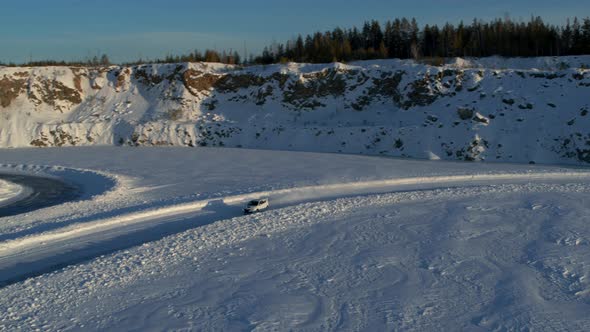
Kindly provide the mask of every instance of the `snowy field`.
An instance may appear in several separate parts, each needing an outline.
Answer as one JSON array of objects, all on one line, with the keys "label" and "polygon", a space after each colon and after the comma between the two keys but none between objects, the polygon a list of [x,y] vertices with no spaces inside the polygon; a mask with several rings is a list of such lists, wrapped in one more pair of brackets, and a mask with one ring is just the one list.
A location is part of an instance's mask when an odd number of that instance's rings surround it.
[{"label": "snowy field", "polygon": [[[83,200],[0,219],[0,330],[216,330],[491,330],[585,330],[590,324],[590,228],[590,173],[587,169],[528,165],[419,161],[346,155],[229,149],[137,148],[95,147],[91,148],[13,149],[0,151],[2,172],[53,176],[83,188]],[[250,198],[269,196],[272,209],[259,214],[243,216],[240,209]],[[3,183],[8,198],[16,193]]]}]

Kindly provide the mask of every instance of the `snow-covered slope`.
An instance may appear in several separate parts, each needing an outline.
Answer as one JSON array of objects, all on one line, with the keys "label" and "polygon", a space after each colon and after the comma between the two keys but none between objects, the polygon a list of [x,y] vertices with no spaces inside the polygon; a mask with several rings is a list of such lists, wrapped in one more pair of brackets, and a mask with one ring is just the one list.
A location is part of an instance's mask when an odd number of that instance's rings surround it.
[{"label": "snow-covered slope", "polygon": [[455,59],[440,67],[408,61],[390,60],[325,65],[291,64],[241,68],[227,65],[198,63],[99,68],[94,69],[57,67],[27,68],[0,68],[0,147],[89,145],[145,145],[218,146],[392,155],[434,159],[445,159],[584,164],[590,162],[590,69],[590,56],[520,59],[487,58],[481,59]]}]

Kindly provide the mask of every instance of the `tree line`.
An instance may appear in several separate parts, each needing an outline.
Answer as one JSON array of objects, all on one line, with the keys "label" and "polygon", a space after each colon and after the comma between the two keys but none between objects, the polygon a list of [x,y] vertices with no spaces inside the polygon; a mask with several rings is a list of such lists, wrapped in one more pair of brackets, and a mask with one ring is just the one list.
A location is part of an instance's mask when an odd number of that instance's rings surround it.
[{"label": "tree line", "polygon": [[[483,57],[496,55],[510,57],[556,56],[590,54],[590,18],[567,20],[566,24],[561,26],[549,24],[543,21],[541,17],[531,17],[528,22],[515,21],[508,17],[487,22],[475,19],[469,24],[460,23],[456,25],[448,23],[442,26],[428,24],[421,28],[416,20],[404,18],[387,21],[383,23],[375,20],[365,22],[361,28],[355,27],[344,29],[338,27],[330,31],[301,35],[284,43],[275,43],[264,48],[261,54],[256,56],[242,57],[235,51],[225,51],[207,50],[203,52],[196,50],[183,55],[168,55],[161,59],[148,60],[140,59],[126,64],[195,62],[218,62],[228,64],[264,64],[294,62],[322,63],[394,58],[406,59],[413,58]],[[107,54],[82,61],[33,61],[23,64],[30,66],[67,65],[74,66],[103,66],[111,64]]]},{"label": "tree line", "polygon": [[[151,63],[169,63],[192,62],[215,62],[227,64],[243,64],[240,55],[235,51],[226,52],[226,51],[219,52],[214,50],[207,50],[201,53],[198,49],[183,55],[168,55],[163,58],[157,58],[152,60],[146,59],[139,59],[131,62],[123,63],[123,65],[135,65]],[[101,57],[95,56],[85,60],[76,61],[48,60],[30,61],[20,64],[11,63],[5,64],[0,61],[0,65],[7,66],[28,66],[32,67],[47,66],[63,66],[86,67],[110,66],[112,63],[107,55],[103,54]]]},{"label": "tree line", "polygon": [[152,61],[148,61],[141,59],[133,62],[127,63],[132,65],[136,64],[155,63],[170,63],[193,62],[214,62],[233,65],[235,64],[243,64],[241,57],[238,52],[233,50],[220,52],[208,49],[204,52],[197,50],[195,50],[184,55],[168,55],[162,59],[158,58]]},{"label": "tree line", "polygon": [[107,66],[111,64],[111,62],[107,54],[103,54],[100,56],[95,56],[91,58],[84,60],[73,61],[55,60],[40,60],[34,61],[32,60],[21,64],[11,63],[7,63],[7,64],[0,62],[0,65],[5,66],[12,66],[10,67],[21,66],[37,67],[46,66],[61,66],[84,67],[88,67]]},{"label": "tree line", "polygon": [[558,26],[545,23],[540,17],[532,17],[528,22],[516,22],[508,18],[494,20],[490,22],[485,22],[475,19],[468,26],[462,22],[457,25],[448,23],[443,26],[427,24],[421,29],[416,20],[404,18],[386,22],[382,24],[376,20],[365,22],[361,28],[354,27],[347,29],[336,28],[331,31],[320,32],[298,37],[286,42],[265,47],[261,55],[254,59],[254,63],[265,64],[290,61],[299,62],[324,63],[328,62],[396,58],[405,59],[412,58],[483,57],[496,55],[510,57],[556,56],[590,54],[590,18],[568,20],[565,26]]}]

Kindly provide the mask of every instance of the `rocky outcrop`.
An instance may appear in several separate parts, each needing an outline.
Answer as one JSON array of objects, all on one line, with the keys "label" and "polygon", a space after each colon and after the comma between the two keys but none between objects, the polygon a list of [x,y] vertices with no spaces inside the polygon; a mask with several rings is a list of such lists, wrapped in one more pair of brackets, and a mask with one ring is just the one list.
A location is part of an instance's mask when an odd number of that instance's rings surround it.
[{"label": "rocky outcrop", "polygon": [[0,125],[0,145],[15,147],[31,146],[38,147],[106,144],[138,146],[144,145],[223,146],[341,152],[428,158],[529,162],[590,163],[589,101],[590,73],[583,64],[589,57],[559,59],[559,63],[568,62],[567,67],[538,69],[526,67],[526,60],[514,70],[502,65],[448,65],[438,67],[397,60],[363,62],[350,65],[337,64],[321,65],[292,64],[242,68],[218,64],[198,63],[92,68],[48,67],[38,68],[0,68],[0,114],[4,117]]}]

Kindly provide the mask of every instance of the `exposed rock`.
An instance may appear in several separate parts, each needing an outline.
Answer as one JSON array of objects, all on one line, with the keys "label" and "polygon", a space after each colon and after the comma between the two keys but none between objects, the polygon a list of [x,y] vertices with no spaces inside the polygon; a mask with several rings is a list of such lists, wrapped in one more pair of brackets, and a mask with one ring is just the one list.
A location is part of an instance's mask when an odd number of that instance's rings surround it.
[{"label": "exposed rock", "polygon": [[302,75],[301,79],[289,84],[283,94],[283,102],[297,107],[313,109],[324,104],[318,101],[317,98],[331,96],[335,97],[344,95],[346,88],[346,83],[341,74],[332,69],[328,69],[321,72]]},{"label": "exposed rock", "polygon": [[4,107],[8,107],[17,97],[25,91],[27,83],[27,80],[23,78],[13,78],[5,76],[0,79],[0,106]]},{"label": "exposed rock", "polygon": [[60,105],[60,102],[70,103],[70,105],[76,105],[82,102],[80,91],[70,88],[66,86],[58,80],[41,79],[32,85],[34,92],[29,95],[30,98],[54,107],[54,109],[62,112],[65,110],[63,105]]},{"label": "exposed rock", "polygon": [[461,120],[467,120],[472,118],[474,114],[474,109],[462,107],[458,109],[457,112]]},{"label": "exposed rock", "polygon": [[[61,146],[99,144],[178,146],[240,146],[251,148],[317,149],[323,151],[376,154],[428,158],[424,151],[449,159],[554,162],[587,163],[590,138],[584,130],[588,112],[587,101],[566,96],[560,91],[571,91],[571,96],[582,96],[584,92],[578,85],[587,83],[587,74],[580,68],[580,76],[572,77],[573,68],[563,72],[540,71],[501,69],[461,69],[415,65],[400,60],[343,65],[317,65],[293,64],[264,67],[240,67],[217,64],[167,64],[86,68],[51,67],[47,68],[0,68],[0,103],[4,126],[0,128],[0,139],[12,146]],[[533,146],[541,151],[532,158],[508,143],[521,140],[523,149]],[[546,95],[531,100],[531,91],[547,91]],[[534,112],[529,112],[535,105],[542,105]],[[493,148],[488,150],[488,140]]]},{"label": "exposed rock", "polygon": [[402,104],[403,109],[408,109],[415,106],[426,106],[432,104],[438,97],[438,95],[433,93],[430,88],[430,84],[429,75],[425,75],[425,77],[421,80],[417,80],[409,84],[410,90],[406,96],[406,100]]},{"label": "exposed rock", "polygon": [[502,99],[502,102],[508,105],[513,105],[515,103],[514,99]]},{"label": "exposed rock", "polygon": [[235,75],[229,74],[220,78],[213,83],[212,87],[213,87],[220,92],[224,93],[231,92],[236,92],[242,89],[247,89],[253,87],[259,87],[266,83],[268,80],[261,76],[249,74],[241,74]]},{"label": "exposed rock", "polygon": [[192,69],[187,69],[183,74],[183,83],[189,92],[195,96],[202,92],[211,90],[215,85],[221,78],[221,75],[206,73]]}]

